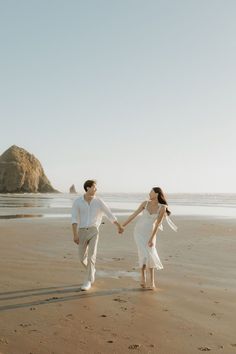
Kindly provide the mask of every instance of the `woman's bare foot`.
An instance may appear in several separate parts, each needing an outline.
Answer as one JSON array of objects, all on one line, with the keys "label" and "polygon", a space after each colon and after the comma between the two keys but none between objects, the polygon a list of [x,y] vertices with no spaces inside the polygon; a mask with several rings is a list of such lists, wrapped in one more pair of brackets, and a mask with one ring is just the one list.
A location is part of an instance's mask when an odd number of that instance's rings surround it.
[{"label": "woman's bare foot", "polygon": [[140,284],[141,288],[146,288],[147,287],[145,273],[144,276],[141,277],[141,279]]},{"label": "woman's bare foot", "polygon": [[147,287],[146,284],[146,265],[144,264],[141,269],[141,280],[140,284],[141,288],[145,289]]},{"label": "woman's bare foot", "polygon": [[156,290],[157,289],[155,285],[156,284],[151,284],[149,288],[151,290]]},{"label": "woman's bare foot", "polygon": [[140,287],[144,289],[148,286],[146,286],[146,282],[145,281],[141,281],[140,286],[142,286]]}]

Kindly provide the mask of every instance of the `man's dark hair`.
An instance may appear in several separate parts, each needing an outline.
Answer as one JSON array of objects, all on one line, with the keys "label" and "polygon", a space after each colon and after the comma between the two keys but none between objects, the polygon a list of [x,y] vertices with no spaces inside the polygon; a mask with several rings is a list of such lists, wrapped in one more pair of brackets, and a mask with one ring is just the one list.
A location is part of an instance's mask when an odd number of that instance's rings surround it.
[{"label": "man's dark hair", "polygon": [[83,186],[85,191],[87,192],[87,188],[91,188],[95,183],[96,185],[96,181],[94,180],[87,180],[86,182],[85,180],[84,186]]}]

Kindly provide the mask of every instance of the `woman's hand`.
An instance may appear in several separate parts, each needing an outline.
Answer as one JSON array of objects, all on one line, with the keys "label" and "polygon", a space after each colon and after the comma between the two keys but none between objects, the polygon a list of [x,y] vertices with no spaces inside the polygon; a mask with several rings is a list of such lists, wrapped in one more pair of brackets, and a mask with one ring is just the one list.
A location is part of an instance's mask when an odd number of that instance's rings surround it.
[{"label": "woman's hand", "polygon": [[148,242],[148,246],[151,247],[155,246],[154,245],[153,239],[150,239]]}]

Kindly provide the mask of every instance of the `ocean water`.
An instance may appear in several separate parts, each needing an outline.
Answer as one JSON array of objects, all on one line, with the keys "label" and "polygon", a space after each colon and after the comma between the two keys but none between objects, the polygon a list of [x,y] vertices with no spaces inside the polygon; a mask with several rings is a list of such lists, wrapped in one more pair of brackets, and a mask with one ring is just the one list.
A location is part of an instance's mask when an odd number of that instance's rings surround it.
[{"label": "ocean water", "polygon": [[[70,217],[71,206],[74,200],[79,195],[67,194],[0,194],[0,219],[5,219],[31,217]],[[188,194],[170,194],[167,196],[169,207],[173,216],[178,215],[201,216],[223,218],[236,218],[236,194]],[[108,204],[115,215],[125,215],[129,214],[137,208],[141,202],[148,199],[148,194],[140,193],[106,193],[98,195]]]}]

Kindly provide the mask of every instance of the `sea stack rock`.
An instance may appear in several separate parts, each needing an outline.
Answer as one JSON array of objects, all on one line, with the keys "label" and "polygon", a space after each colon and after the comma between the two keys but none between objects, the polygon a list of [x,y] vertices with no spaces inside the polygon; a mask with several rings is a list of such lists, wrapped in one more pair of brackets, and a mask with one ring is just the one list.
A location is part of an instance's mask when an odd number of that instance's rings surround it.
[{"label": "sea stack rock", "polygon": [[45,174],[41,164],[37,158],[33,155],[26,151],[26,150],[15,145],[13,145],[0,156],[0,193],[53,193],[58,191],[54,189]]},{"label": "sea stack rock", "polygon": [[69,192],[73,194],[77,193],[75,187],[74,183],[71,187],[70,186]]}]

